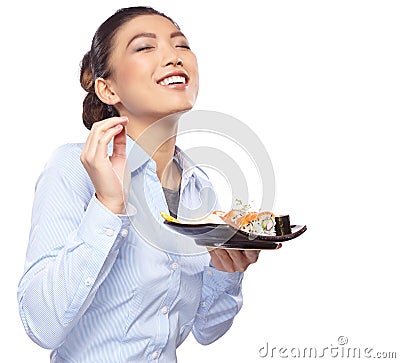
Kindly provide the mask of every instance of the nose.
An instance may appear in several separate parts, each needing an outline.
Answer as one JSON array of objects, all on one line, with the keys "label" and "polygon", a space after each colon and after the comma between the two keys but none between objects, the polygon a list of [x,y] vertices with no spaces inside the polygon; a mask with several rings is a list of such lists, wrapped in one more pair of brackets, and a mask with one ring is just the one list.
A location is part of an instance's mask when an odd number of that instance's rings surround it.
[{"label": "nose", "polygon": [[167,67],[168,66],[183,66],[183,62],[181,58],[177,54],[175,49],[170,49],[170,51],[166,53],[166,54],[163,61],[163,66]]},{"label": "nose", "polygon": [[177,57],[170,58],[166,61],[164,65],[167,66],[171,66],[169,65],[176,66],[183,66],[183,62],[182,59],[176,56]]}]

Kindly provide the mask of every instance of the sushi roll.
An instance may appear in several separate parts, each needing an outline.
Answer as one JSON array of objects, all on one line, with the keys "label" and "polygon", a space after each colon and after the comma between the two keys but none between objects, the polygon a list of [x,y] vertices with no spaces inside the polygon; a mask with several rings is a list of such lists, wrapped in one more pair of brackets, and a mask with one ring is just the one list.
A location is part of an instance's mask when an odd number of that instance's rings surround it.
[{"label": "sushi roll", "polygon": [[225,214],[220,211],[215,211],[214,213],[221,217],[226,223],[231,225],[238,229],[250,234],[259,235],[268,235],[273,234],[272,230],[274,226],[274,214],[268,211],[258,212],[248,212],[241,210],[237,209],[233,209]]},{"label": "sushi roll", "polygon": [[241,230],[250,234],[259,235],[266,235],[270,234],[274,226],[274,213],[267,211],[261,212],[249,212],[244,215],[238,219],[238,225]]}]

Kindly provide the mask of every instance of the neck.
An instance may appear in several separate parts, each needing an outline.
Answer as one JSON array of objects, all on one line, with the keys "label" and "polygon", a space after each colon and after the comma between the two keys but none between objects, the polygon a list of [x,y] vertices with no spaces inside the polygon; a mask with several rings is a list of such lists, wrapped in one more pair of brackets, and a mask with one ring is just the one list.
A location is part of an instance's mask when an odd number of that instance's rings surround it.
[{"label": "neck", "polygon": [[175,150],[176,137],[178,126],[178,122],[181,114],[174,114],[158,120],[132,118],[134,117],[128,115],[129,121],[127,128],[127,134],[139,144],[143,149],[155,162],[157,175],[163,186],[167,187],[171,189],[175,189],[179,186],[180,176],[175,164],[172,161]]}]

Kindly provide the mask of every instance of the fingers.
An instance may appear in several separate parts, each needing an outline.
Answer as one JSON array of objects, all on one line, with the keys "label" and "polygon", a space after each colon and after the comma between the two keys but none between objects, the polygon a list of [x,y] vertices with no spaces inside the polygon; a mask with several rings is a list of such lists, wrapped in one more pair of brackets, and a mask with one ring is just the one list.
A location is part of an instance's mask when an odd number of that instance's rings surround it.
[{"label": "fingers", "polygon": [[98,151],[102,156],[103,152],[107,157],[108,153],[108,145],[114,137],[115,137],[119,134],[121,134],[124,129],[124,125],[118,124],[103,132],[103,134],[99,136],[98,143],[99,149],[98,147]]},{"label": "fingers", "polygon": [[83,162],[92,166],[101,165],[106,161],[108,161],[108,145],[111,141],[113,137],[120,133],[124,127],[121,125],[116,125],[96,137],[92,137],[92,140],[87,142],[87,147],[84,151],[82,157]]},{"label": "fingers", "polygon": [[243,253],[246,257],[248,262],[253,263],[257,262],[260,252],[260,250],[242,250]]},{"label": "fingers", "polygon": [[[90,132],[81,154],[81,161],[89,176],[94,186],[97,199],[109,209],[115,213],[120,214],[124,212],[124,193],[123,180],[125,168],[126,152],[126,133],[125,128],[128,122],[127,117],[114,117],[102,121],[96,122],[93,126]],[[113,154],[110,158],[108,145],[114,139]]]},{"label": "fingers", "polygon": [[102,134],[108,130],[118,125],[127,126],[125,125],[129,122],[128,121],[127,117],[124,116],[120,117],[114,117],[110,118],[94,123],[90,132],[88,136],[87,142],[91,143],[95,142],[96,144]]},{"label": "fingers", "polygon": [[233,272],[238,271],[243,272],[247,269],[249,265],[256,262],[258,258],[260,251],[256,250],[239,250],[218,248],[211,251],[209,251],[211,256],[214,267],[220,270],[229,272]]},{"label": "fingers", "polygon": [[114,136],[113,149],[112,158],[121,158],[125,159],[126,155],[126,128],[124,125],[120,124],[118,125],[121,126],[121,131]]},{"label": "fingers", "polygon": [[122,132],[129,120],[125,117],[113,117],[108,119],[97,122],[94,124],[89,134],[82,153],[85,160],[94,160],[98,156],[104,158],[108,156],[108,144],[111,142],[112,138],[120,134],[124,134],[117,140],[118,145],[116,147],[118,154],[126,152],[121,150],[125,146],[126,140],[122,141],[122,139],[126,134]]},{"label": "fingers", "polygon": [[211,255],[212,259],[213,265],[219,270],[230,272],[234,272],[236,271],[235,267],[236,267],[234,263],[225,249],[220,249],[216,248],[218,249],[213,250]]},{"label": "fingers", "polygon": [[239,271],[244,272],[250,264],[251,263],[248,259],[246,255],[240,250],[227,249],[225,250],[233,263],[233,265],[235,269],[235,271]]}]

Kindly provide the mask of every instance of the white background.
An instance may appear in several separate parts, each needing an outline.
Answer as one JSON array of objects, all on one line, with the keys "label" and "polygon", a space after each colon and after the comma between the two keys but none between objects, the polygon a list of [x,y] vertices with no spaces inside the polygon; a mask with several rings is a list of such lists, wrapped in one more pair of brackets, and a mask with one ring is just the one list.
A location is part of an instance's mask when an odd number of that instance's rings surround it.
[{"label": "white background", "polygon": [[52,151],[60,144],[85,140],[87,133],[81,122],[81,104],[83,97],[78,78],[80,60],[89,47],[91,39],[98,25],[120,7],[147,4],[165,12],[180,24],[199,60],[201,87],[196,108],[224,112],[247,123],[263,140],[274,165],[277,188],[275,210],[290,211],[292,222],[308,225],[308,230],[302,237],[287,243],[278,251],[264,251],[256,264],[248,269],[243,283],[244,305],[229,332],[213,345],[202,347],[190,337],[178,350],[179,362],[260,362],[259,349],[269,341],[270,347],[331,347],[341,334],[349,338],[348,346],[369,347],[382,351],[400,351],[399,338],[399,198],[399,138],[396,125],[399,121],[400,73],[400,5],[398,1],[375,0],[297,1],[166,1],[147,2],[125,1],[87,1],[58,3],[49,1],[1,2],[1,75],[2,195],[1,242],[2,246],[1,281],[1,355],[11,362],[47,362],[49,353],[31,342],[24,331],[18,315],[16,289],[22,272],[30,224],[30,215],[35,181]]}]

